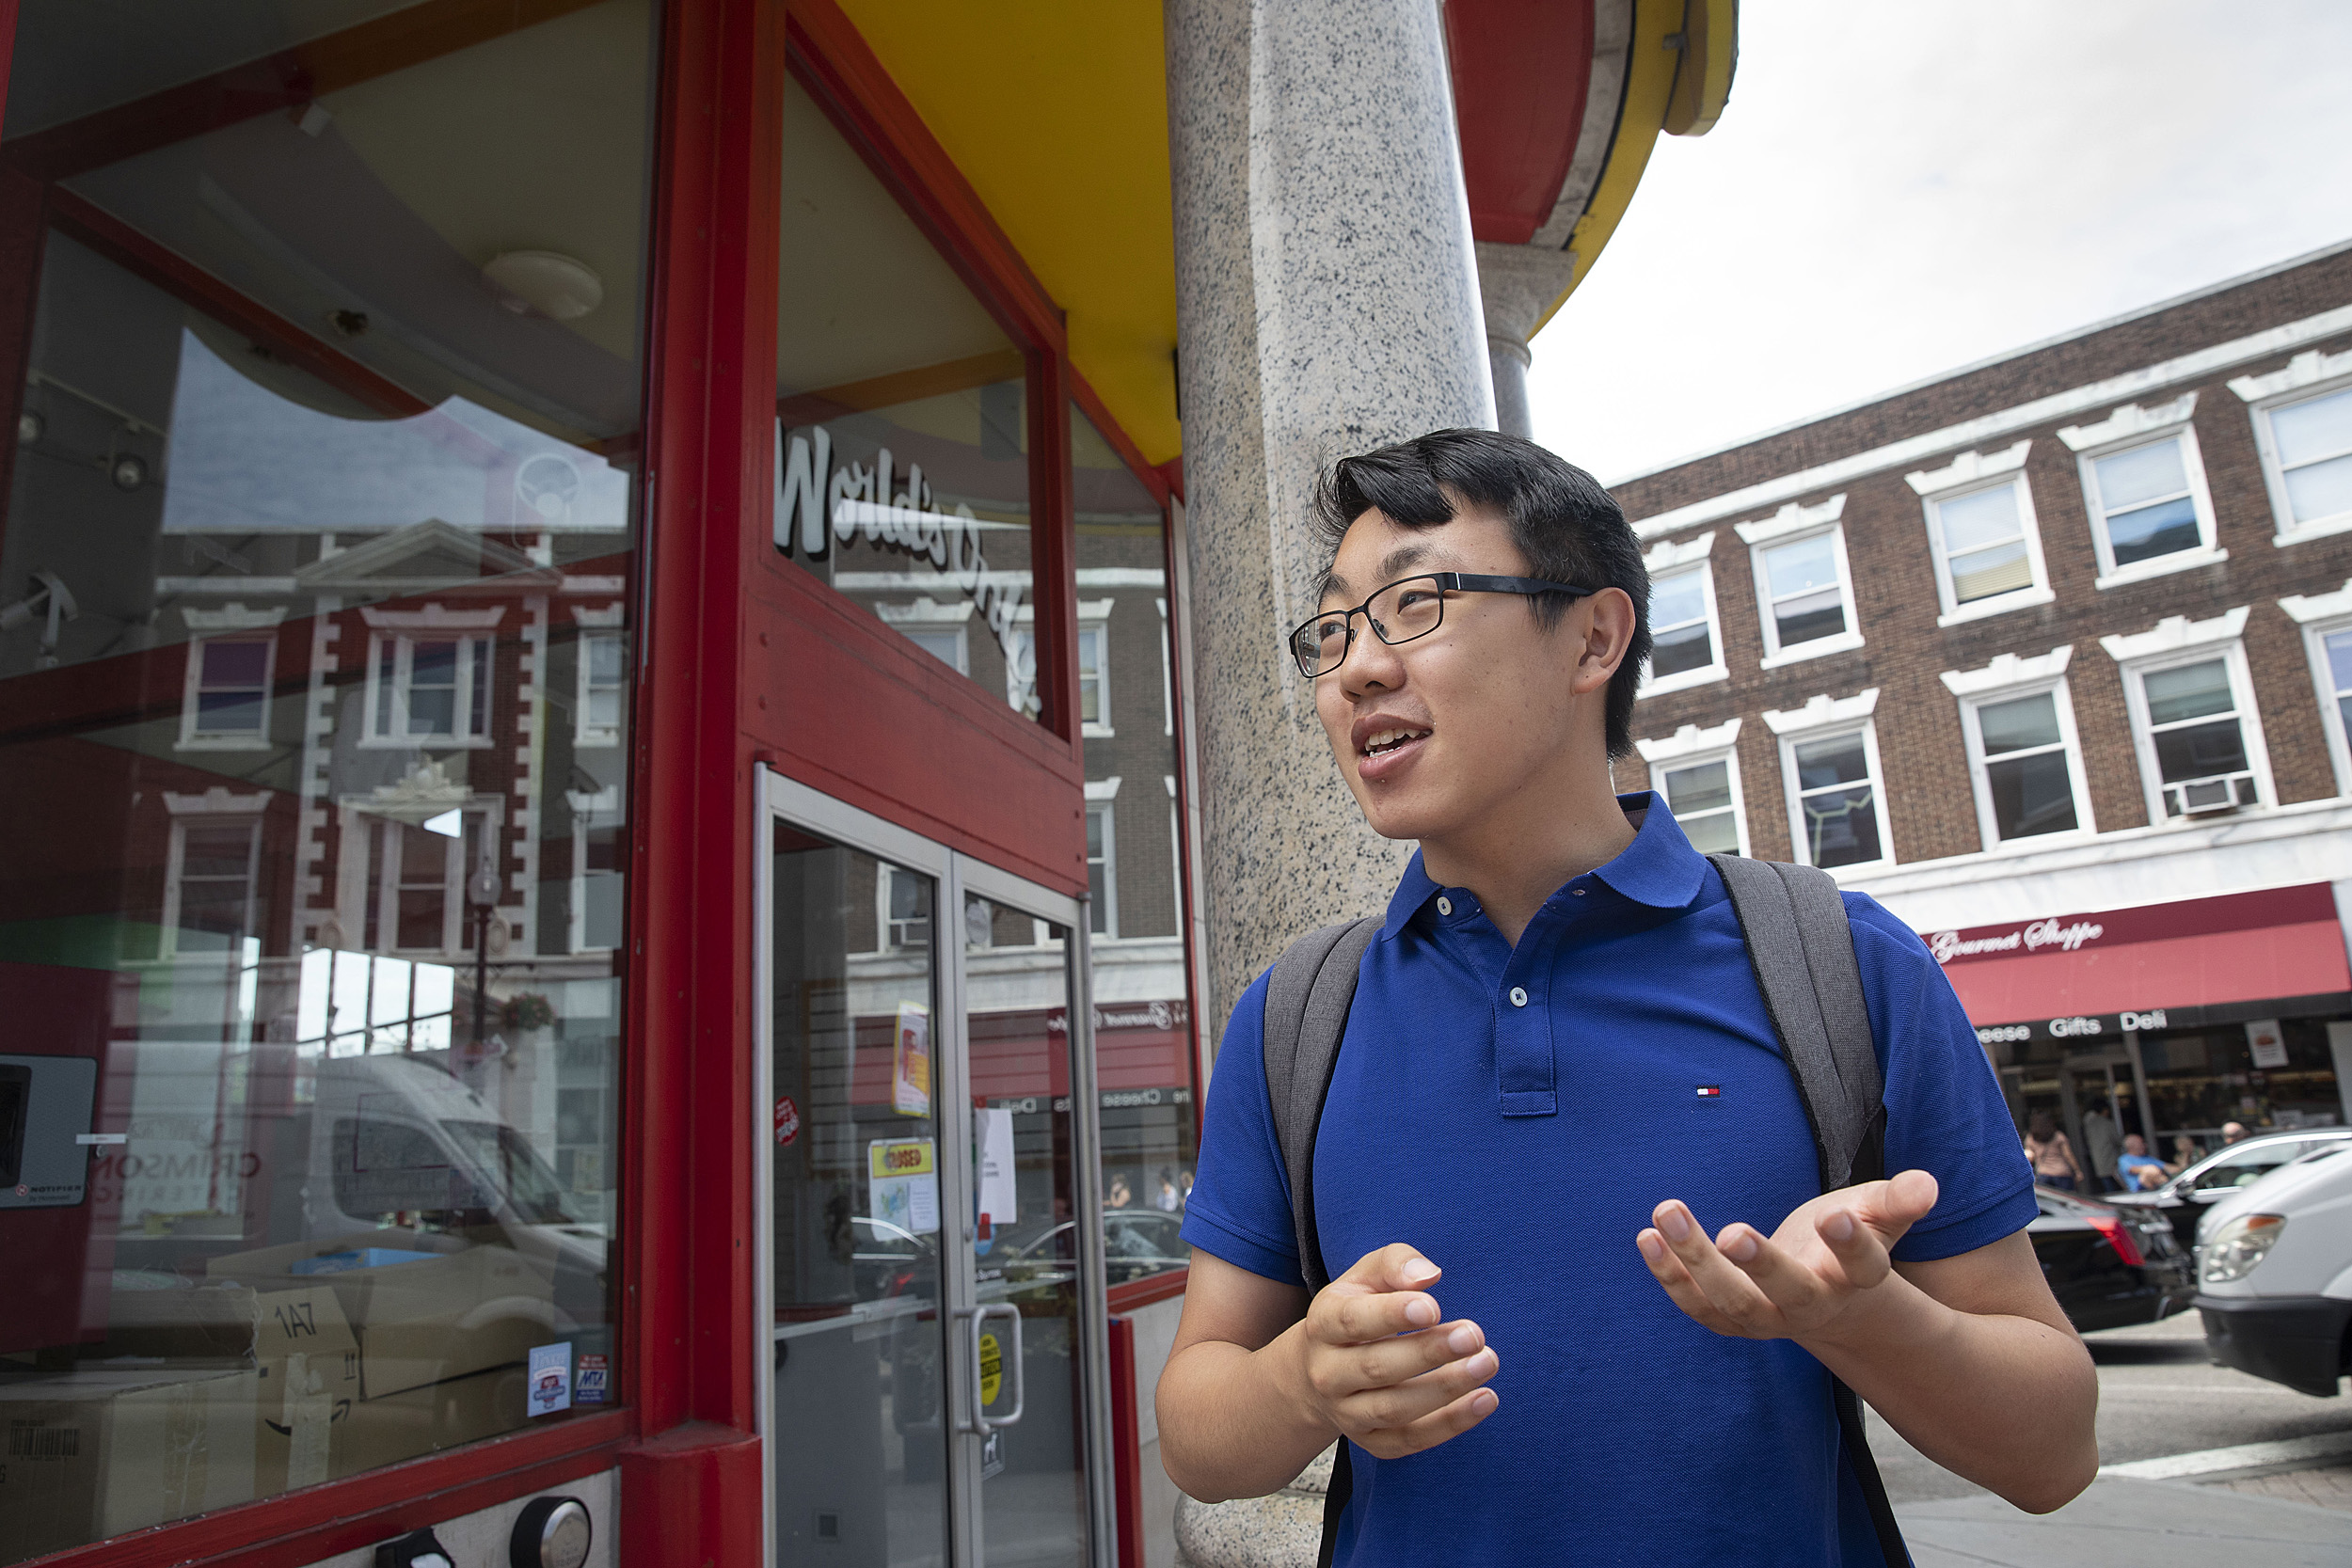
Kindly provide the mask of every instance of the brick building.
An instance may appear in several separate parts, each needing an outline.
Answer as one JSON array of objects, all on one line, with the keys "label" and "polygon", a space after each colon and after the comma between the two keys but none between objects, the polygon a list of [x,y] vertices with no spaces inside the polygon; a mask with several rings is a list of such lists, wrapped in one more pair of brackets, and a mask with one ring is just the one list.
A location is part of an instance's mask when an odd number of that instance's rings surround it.
[{"label": "brick building", "polygon": [[2352,244],[2259,272],[1622,482],[1613,488],[1648,552],[1659,649],[1633,723],[1641,758],[1625,766],[1666,795],[1700,847],[1811,862],[1879,898],[1926,936],[1970,1009],[2019,1117],[2046,1107],[2074,1127],[2096,1101],[2111,1102],[2124,1129],[2209,1141],[2225,1120],[2287,1128],[2342,1120],[2352,1065],[2352,999],[2340,911],[2352,882],[2352,784],[2342,694],[2352,689]]}]

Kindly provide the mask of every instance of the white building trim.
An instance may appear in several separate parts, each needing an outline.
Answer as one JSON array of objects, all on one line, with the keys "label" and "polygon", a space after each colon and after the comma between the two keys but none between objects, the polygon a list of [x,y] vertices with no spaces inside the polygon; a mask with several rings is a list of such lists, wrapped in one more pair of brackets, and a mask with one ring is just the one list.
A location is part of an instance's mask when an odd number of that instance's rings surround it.
[{"label": "white building trim", "polygon": [[1760,717],[1776,736],[1795,736],[1870,718],[1882,690],[1874,686],[1846,699],[1833,699],[1825,693],[1814,695],[1803,707],[1792,710],[1767,710]]},{"label": "white building trim", "polygon": [[1635,746],[1645,761],[1653,765],[1662,763],[1677,764],[1689,758],[1726,749],[1735,744],[1743,721],[1736,717],[1719,725],[1704,728],[1694,724],[1682,724],[1672,736],[1651,739],[1636,739]]},{"label": "white building trim", "polygon": [[2138,369],[1755,484],[1635,521],[1636,536],[1645,540],[1747,513],[1889,469],[1905,467],[1959,448],[1985,445],[2049,422],[2168,389],[2173,386],[2352,331],[2352,306],[2345,306]]},{"label": "white building trim", "polygon": [[1829,526],[1840,521],[1847,496],[1841,492],[1810,506],[1801,506],[1791,501],[1768,517],[1734,525],[1735,531],[1744,543],[1753,546],[1778,542],[1785,538]]},{"label": "white building trim", "polygon": [[1970,698],[2026,686],[2063,675],[2070,663],[2074,645],[2071,643],[2053,648],[2048,654],[2027,657],[2006,652],[1995,657],[1990,664],[1973,672],[1948,671],[1941,673],[1939,679],[1955,697]]},{"label": "white building trim", "polygon": [[2328,644],[2329,638],[2352,631],[2352,579],[2341,589],[2328,594],[2286,596],[2278,601],[2280,607],[2301,630],[2339,796],[2352,796],[2352,736],[2348,734]]},{"label": "white building trim", "polygon": [[2094,424],[2062,427],[2056,433],[2071,451],[2079,453],[2095,448],[2122,443],[2143,435],[2152,435],[2190,421],[2197,404],[2199,391],[2192,389],[2167,403],[2155,404],[2126,404],[2115,409],[2106,420]]},{"label": "white building trim", "polygon": [[1998,451],[1969,451],[1962,452],[1944,467],[1931,470],[1917,470],[1905,474],[1905,482],[1916,494],[1924,498],[2006,474],[2023,471],[2032,443],[2029,437]]}]

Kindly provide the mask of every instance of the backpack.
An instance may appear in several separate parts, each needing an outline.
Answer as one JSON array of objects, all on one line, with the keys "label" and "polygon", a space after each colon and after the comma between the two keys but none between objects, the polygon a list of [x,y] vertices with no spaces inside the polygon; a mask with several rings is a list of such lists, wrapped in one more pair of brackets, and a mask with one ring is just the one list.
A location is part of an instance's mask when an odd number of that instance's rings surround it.
[{"label": "backpack", "polygon": [[[1781,1043],[1815,1141],[1823,1192],[1883,1179],[1885,1111],[1867,1011],[1845,907],[1834,879],[1817,868],[1718,854],[1708,856],[1725,884],[1772,1024]],[[1314,1225],[1312,1169],[1315,1140],[1364,952],[1383,923],[1375,916],[1320,929],[1294,942],[1271,971],[1264,1006],[1263,1060],[1277,1141],[1286,1170],[1301,1271],[1311,1294],[1329,1283]],[[1888,1568],[1912,1565],[1865,1434],[1859,1400],[1833,1376],[1833,1400],[1847,1457],[1866,1501]],[[1340,1442],[1325,1509],[1319,1568],[1331,1568],[1339,1519],[1352,1490],[1348,1443]]]}]

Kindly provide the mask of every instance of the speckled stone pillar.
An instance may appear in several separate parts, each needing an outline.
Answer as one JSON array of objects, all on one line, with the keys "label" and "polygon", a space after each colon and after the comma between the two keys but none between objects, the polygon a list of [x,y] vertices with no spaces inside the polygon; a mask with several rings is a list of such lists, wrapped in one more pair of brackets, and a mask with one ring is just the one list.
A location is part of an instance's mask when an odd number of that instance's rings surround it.
[{"label": "speckled stone pillar", "polygon": [[1211,1019],[1219,1027],[1241,990],[1301,931],[1382,908],[1409,848],[1372,834],[1345,788],[1314,716],[1311,688],[1282,657],[1282,633],[1311,612],[1311,581],[1323,563],[1309,521],[1315,477],[1335,458],[1442,427],[1494,426],[1493,392],[1437,0],[1166,0],[1166,23],[1200,772],[1204,816]]}]

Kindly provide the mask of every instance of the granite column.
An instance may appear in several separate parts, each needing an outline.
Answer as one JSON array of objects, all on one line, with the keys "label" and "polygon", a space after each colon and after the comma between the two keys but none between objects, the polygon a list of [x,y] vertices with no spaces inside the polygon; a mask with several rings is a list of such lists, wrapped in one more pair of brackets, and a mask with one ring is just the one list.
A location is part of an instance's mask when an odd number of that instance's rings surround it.
[{"label": "granite column", "polygon": [[1312,689],[1281,654],[1282,633],[1312,611],[1311,582],[1324,562],[1311,523],[1316,478],[1337,458],[1439,428],[1495,425],[1495,399],[1437,0],[1167,0],[1166,15],[1196,709],[1205,838],[1210,1024],[1218,1031],[1240,992],[1297,933],[1383,908],[1409,849],[1371,833],[1344,785],[1315,717]]}]

